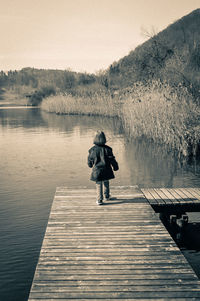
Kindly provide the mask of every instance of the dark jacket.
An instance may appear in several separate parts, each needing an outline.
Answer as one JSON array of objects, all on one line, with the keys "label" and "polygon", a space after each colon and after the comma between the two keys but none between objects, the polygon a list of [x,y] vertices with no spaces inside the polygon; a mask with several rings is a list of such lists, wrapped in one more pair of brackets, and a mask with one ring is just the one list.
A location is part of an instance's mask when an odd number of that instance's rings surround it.
[{"label": "dark jacket", "polygon": [[114,170],[115,171],[119,169],[117,161],[116,161],[112,151],[112,148],[104,144],[102,145],[95,144],[89,151],[88,160],[88,165],[91,169],[93,167],[90,180],[95,181],[102,181],[112,179],[115,177],[113,171]]}]

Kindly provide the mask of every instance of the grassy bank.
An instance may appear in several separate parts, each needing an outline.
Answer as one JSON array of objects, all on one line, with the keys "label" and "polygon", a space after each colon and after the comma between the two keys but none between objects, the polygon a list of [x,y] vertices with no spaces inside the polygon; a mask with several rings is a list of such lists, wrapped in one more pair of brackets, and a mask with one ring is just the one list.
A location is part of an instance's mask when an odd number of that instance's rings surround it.
[{"label": "grassy bank", "polygon": [[180,86],[175,88],[170,87],[168,84],[162,84],[158,81],[154,81],[149,85],[143,86],[137,83],[133,88],[133,92],[125,99],[122,112],[122,116],[125,130],[129,136],[134,138],[144,136],[151,139],[156,142],[164,144],[170,149],[176,149],[178,153],[186,156],[190,154],[196,155],[198,151],[200,136],[200,123],[199,118],[200,112],[200,108],[192,101],[191,96],[184,87]]},{"label": "grassy bank", "polygon": [[44,99],[42,103],[41,108],[45,111],[58,114],[69,114],[90,115],[96,115],[112,117],[119,116],[120,110],[119,103],[113,100],[109,94],[105,95],[106,94],[97,95],[99,94],[95,94],[91,97],[76,97],[69,95],[61,95],[51,96],[46,99]]},{"label": "grassy bank", "polygon": [[137,137],[145,137],[159,143],[166,145],[170,149],[176,149],[180,155],[186,156],[190,154],[196,155],[199,151],[200,131],[200,124],[199,119],[200,109],[192,100],[190,95],[185,88],[181,86],[173,88],[167,84],[164,84],[159,81],[154,81],[145,85],[137,83],[130,89],[113,98],[108,94],[99,95],[95,94],[91,97],[73,97],[69,95],[62,95],[52,96],[42,101],[42,109],[48,112],[53,112],[57,114],[70,114],[93,115],[98,115],[114,117],[118,115],[122,120],[127,137],[139,138]]},{"label": "grassy bank", "polygon": [[28,100],[27,99],[23,93],[22,91],[18,91],[10,89],[2,89],[0,95],[0,105],[26,105],[28,104]]}]

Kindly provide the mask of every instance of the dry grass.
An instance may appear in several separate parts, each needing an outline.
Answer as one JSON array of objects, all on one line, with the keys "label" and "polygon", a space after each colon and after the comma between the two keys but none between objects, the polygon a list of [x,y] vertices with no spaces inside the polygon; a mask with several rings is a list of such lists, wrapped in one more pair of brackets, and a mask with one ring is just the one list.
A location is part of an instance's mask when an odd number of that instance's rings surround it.
[{"label": "dry grass", "polygon": [[159,143],[164,144],[170,149],[176,149],[180,155],[186,156],[191,153],[195,155],[199,146],[200,138],[200,124],[199,120],[200,108],[192,101],[191,96],[183,86],[173,88],[167,84],[164,84],[159,81],[154,81],[149,84],[144,85],[137,82],[130,90],[130,88],[115,101],[111,96],[104,93],[95,93],[90,97],[73,97],[70,95],[62,95],[52,96],[42,101],[42,109],[48,112],[53,112],[59,114],[98,115],[112,117],[118,116],[122,119],[125,131],[128,137],[145,137]]},{"label": "dry grass", "polygon": [[170,148],[176,149],[181,154],[185,156],[190,152],[196,153],[200,137],[199,115],[200,111],[198,107],[192,102],[191,97],[183,87],[179,87],[173,90],[168,84],[162,84],[158,80],[144,87],[141,85],[135,85],[133,92],[126,99],[123,107],[122,116],[124,123],[124,127],[130,137],[139,137],[144,136],[153,140],[153,141],[162,143],[166,145]]},{"label": "dry grass", "polygon": [[113,99],[108,95],[95,95],[92,97],[74,97],[70,95],[58,95],[56,96],[52,96],[45,99],[42,103],[41,108],[48,112],[53,112],[57,114],[68,114],[91,115],[97,115],[114,117],[119,115],[119,108],[117,103],[113,101]]}]

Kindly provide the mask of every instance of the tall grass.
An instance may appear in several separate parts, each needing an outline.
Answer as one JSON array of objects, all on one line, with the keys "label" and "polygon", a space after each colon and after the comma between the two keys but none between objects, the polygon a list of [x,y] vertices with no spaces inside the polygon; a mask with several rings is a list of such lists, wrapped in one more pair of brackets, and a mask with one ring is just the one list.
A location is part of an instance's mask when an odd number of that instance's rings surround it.
[{"label": "tall grass", "polygon": [[189,94],[186,88],[180,85],[177,87],[173,87],[166,83],[156,80],[145,85],[141,83],[135,83],[132,87],[121,92],[113,99],[109,93],[101,92],[95,92],[89,96],[79,96],[63,95],[51,96],[43,100],[42,105],[42,109],[48,112],[53,112],[57,114],[101,115],[102,116],[115,117],[117,116],[121,118],[124,129],[128,137],[138,138],[139,137],[145,137],[159,143],[166,145],[170,150],[173,149],[177,151],[179,155],[186,156],[190,154],[196,155],[200,150],[200,123],[199,119],[200,113],[200,108],[193,102],[191,94]]},{"label": "tall grass", "polygon": [[166,145],[171,149],[177,150],[179,154],[186,156],[192,153],[194,156],[198,150],[200,139],[200,126],[199,119],[200,109],[192,100],[190,95],[185,88],[181,86],[173,88],[166,83],[166,85],[158,81],[154,81],[144,86],[140,84],[136,84],[133,88],[133,92],[129,94],[124,101],[124,103],[121,116],[122,116],[125,130],[129,136],[134,138],[144,136],[151,139],[156,142],[159,142]]},{"label": "tall grass", "polygon": [[99,96],[96,92],[92,97],[78,97],[72,96],[68,94],[64,95],[51,96],[44,100],[43,101],[41,107],[44,110],[48,112],[53,112],[57,114],[69,114],[90,115],[99,115],[103,116],[114,117],[119,115],[119,106],[117,102],[113,101],[112,97],[108,93],[108,95],[103,94]]}]

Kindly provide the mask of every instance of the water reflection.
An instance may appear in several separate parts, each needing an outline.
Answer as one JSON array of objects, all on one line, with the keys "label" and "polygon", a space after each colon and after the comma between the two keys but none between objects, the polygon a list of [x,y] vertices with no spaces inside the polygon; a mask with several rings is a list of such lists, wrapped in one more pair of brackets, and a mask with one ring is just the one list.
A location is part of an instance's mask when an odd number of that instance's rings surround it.
[{"label": "water reflection", "polygon": [[93,133],[98,130],[100,129],[104,129],[104,131],[108,132],[112,132],[112,135],[120,135],[124,134],[123,128],[120,119],[116,118],[111,118],[91,116],[66,115],[62,115],[50,114],[42,111],[41,114],[42,119],[43,119],[48,126],[50,128],[54,128],[59,131],[67,132],[72,130],[75,126],[80,128],[80,133],[81,135],[85,135],[88,131],[92,131]]},{"label": "water reflection", "polygon": [[130,176],[133,182],[134,180],[136,184],[142,187],[195,187],[199,187],[200,166],[200,162],[192,162],[190,165],[186,164],[181,164],[173,152],[169,152],[160,145],[147,141],[144,139],[139,139],[132,141],[130,141],[125,145],[127,156],[131,161],[130,168]]},{"label": "water reflection", "polygon": [[45,120],[42,118],[40,109],[28,109],[24,108],[18,109],[12,108],[14,109],[0,109],[0,124],[2,128],[7,127],[15,128],[20,127],[25,128],[29,128],[41,126],[46,126],[49,124],[45,124]]},{"label": "water reflection", "polygon": [[127,141],[124,134],[122,125],[119,119],[82,116],[59,116],[42,112],[38,109],[5,109],[0,111],[0,140],[1,144],[0,153],[0,234],[1,238],[0,253],[0,300],[13,301],[26,301],[28,295],[44,232],[52,200],[57,186],[83,186],[94,187],[93,183],[89,181],[90,171],[86,163],[88,151],[92,144],[94,134],[97,129],[101,129],[105,131],[108,139],[108,143],[113,149],[119,163],[120,169],[112,183],[114,185],[138,185],[142,187],[148,187],[199,186],[199,164],[181,167],[172,153],[167,152],[161,147],[144,140]]}]

